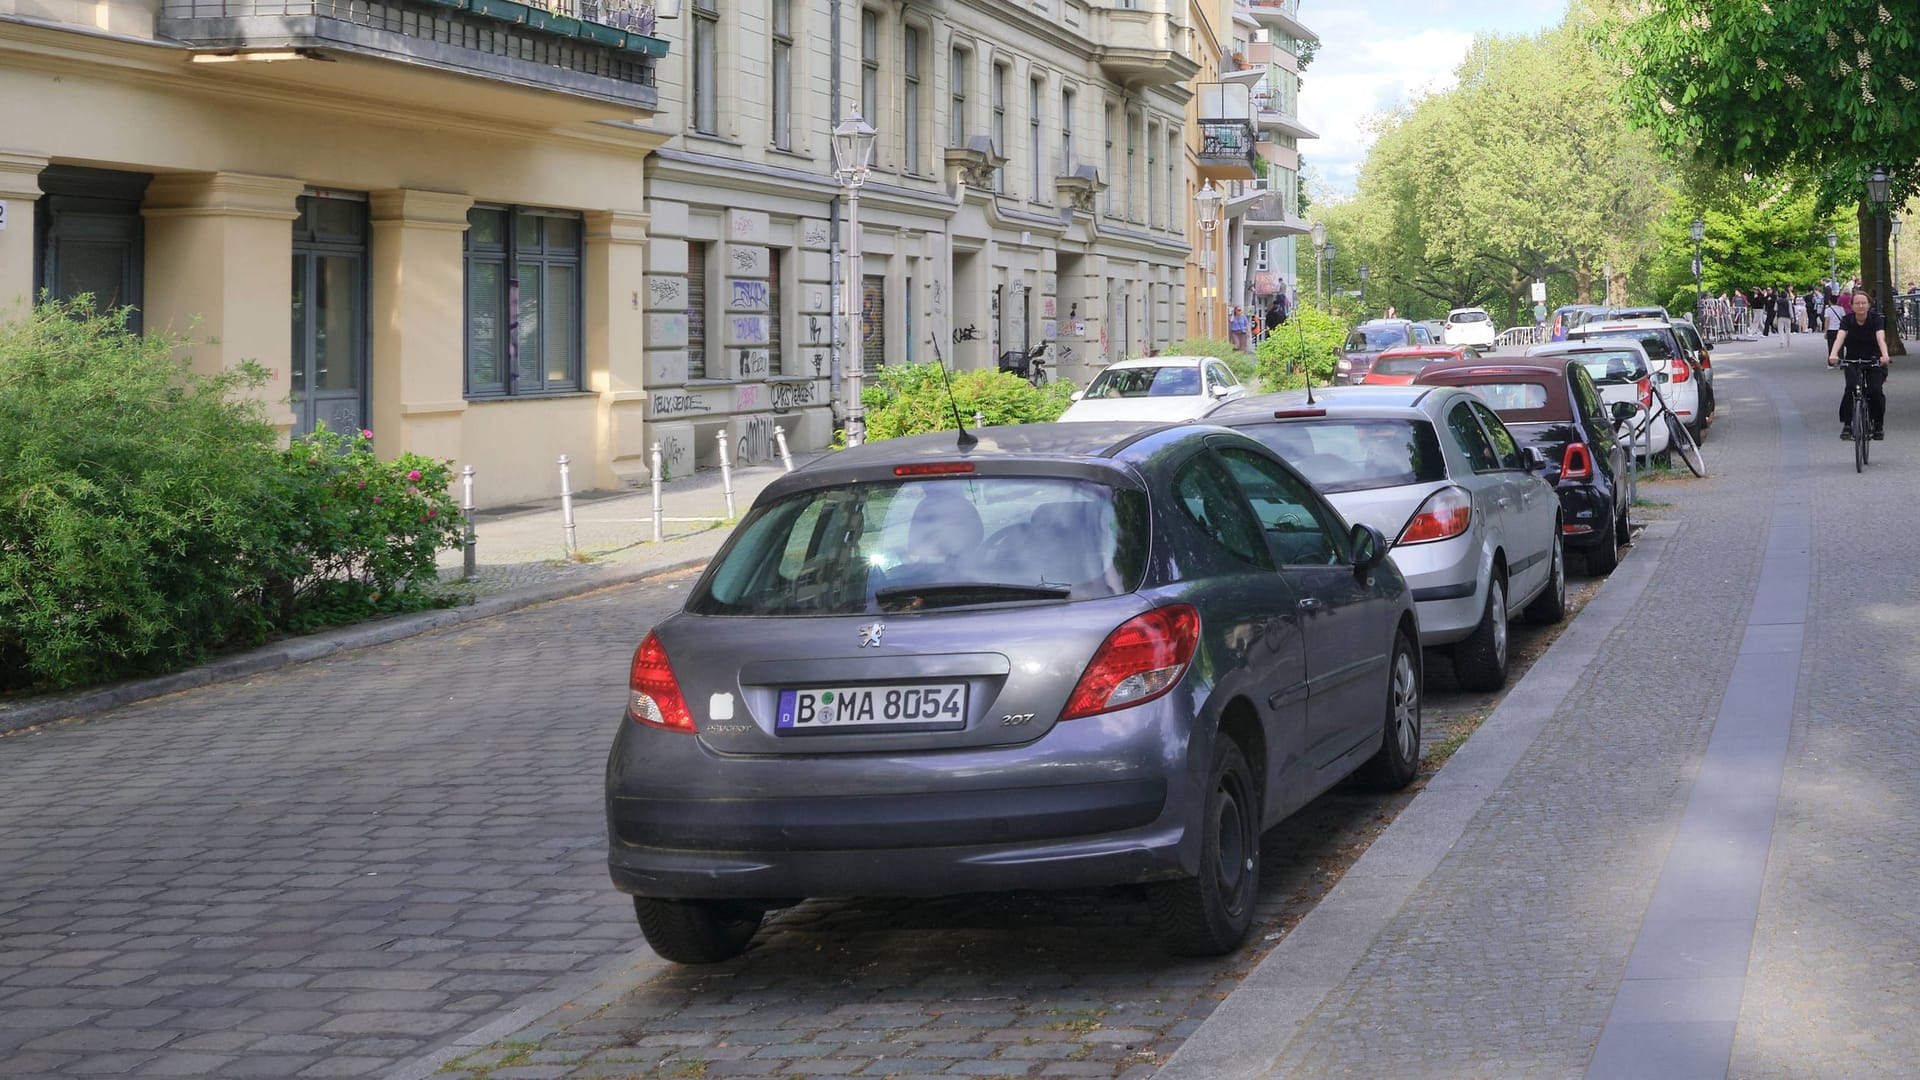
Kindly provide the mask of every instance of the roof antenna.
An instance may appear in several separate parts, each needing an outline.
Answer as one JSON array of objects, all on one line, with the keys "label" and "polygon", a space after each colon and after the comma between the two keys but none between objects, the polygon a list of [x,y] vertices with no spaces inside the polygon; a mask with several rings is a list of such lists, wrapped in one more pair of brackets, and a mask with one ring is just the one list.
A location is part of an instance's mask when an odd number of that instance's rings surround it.
[{"label": "roof antenna", "polygon": [[955,418],[958,430],[957,447],[963,451],[969,450],[978,444],[978,438],[967,430],[956,400],[952,392],[947,366],[940,348],[940,335],[937,331],[930,334],[930,342],[942,372],[943,383]]}]

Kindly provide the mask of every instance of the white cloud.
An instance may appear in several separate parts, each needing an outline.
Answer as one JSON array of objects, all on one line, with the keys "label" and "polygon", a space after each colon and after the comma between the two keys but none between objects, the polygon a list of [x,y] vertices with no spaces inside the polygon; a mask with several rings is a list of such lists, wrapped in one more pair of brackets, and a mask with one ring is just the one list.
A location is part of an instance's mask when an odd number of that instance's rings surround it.
[{"label": "white cloud", "polygon": [[1449,0],[1396,0],[1335,7],[1308,0],[1300,14],[1323,42],[1305,73],[1300,103],[1302,121],[1321,135],[1301,146],[1310,168],[1330,195],[1350,193],[1374,136],[1372,117],[1398,108],[1424,94],[1449,89],[1455,82],[1454,72],[1479,32],[1528,33],[1558,23],[1564,8],[1561,0],[1536,0],[1498,5],[1454,3]]}]

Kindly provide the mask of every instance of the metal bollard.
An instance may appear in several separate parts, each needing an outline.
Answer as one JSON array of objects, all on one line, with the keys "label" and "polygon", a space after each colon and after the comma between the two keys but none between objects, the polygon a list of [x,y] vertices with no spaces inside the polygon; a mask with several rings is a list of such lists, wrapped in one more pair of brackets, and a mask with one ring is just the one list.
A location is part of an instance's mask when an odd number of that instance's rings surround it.
[{"label": "metal bollard", "polygon": [[782,459],[785,471],[791,473],[794,467],[784,428],[775,426],[775,438],[779,453]]},{"label": "metal bollard", "polygon": [[559,457],[562,507],[565,537],[565,554],[570,559],[575,558],[577,554],[576,526],[574,518],[570,486],[569,457],[564,454]]},{"label": "metal bollard", "polygon": [[652,541],[658,543],[663,541],[664,513],[662,503],[662,478],[663,458],[661,444],[656,441],[651,447]]},{"label": "metal bollard", "polygon": [[730,521],[736,517],[735,500],[728,449],[728,438],[727,433],[724,428],[717,433],[720,463],[727,508],[727,517]]},{"label": "metal bollard", "polygon": [[974,419],[976,428],[980,428],[985,426],[984,421],[984,416],[983,412],[977,410],[974,415]]},{"label": "metal bollard", "polygon": [[464,553],[463,576],[464,580],[472,580],[477,576],[476,555],[477,542],[473,517],[475,507],[474,503],[473,488],[475,471],[473,466],[467,464],[462,471],[462,480],[463,490],[462,513],[464,524]]}]

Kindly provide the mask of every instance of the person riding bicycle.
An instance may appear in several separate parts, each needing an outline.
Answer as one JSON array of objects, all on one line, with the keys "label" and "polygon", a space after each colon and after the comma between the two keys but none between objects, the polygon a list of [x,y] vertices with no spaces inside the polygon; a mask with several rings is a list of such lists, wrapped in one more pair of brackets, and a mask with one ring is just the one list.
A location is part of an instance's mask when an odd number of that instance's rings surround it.
[{"label": "person riding bicycle", "polygon": [[[1829,351],[1828,363],[1830,367],[1840,363],[1843,351],[1849,363],[1844,370],[1846,385],[1840,405],[1840,415],[1843,426],[1841,438],[1849,440],[1866,433],[1853,432],[1851,422],[1854,395],[1863,388],[1866,393],[1873,440],[1884,439],[1885,399],[1883,389],[1889,358],[1883,314],[1871,310],[1871,302],[1866,292],[1857,290],[1851,297],[1851,312],[1842,318],[1839,331]],[[1872,366],[1860,367],[1866,363],[1877,360]]]}]

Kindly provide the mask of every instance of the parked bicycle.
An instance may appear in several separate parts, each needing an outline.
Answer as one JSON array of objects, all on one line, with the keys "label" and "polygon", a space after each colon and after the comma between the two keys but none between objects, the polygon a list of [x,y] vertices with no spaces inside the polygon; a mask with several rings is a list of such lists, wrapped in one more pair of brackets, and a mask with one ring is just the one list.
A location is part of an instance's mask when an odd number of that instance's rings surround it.
[{"label": "parked bicycle", "polygon": [[1049,378],[1045,369],[1045,357],[1048,347],[1047,342],[1042,342],[1025,351],[1013,350],[1004,352],[1000,355],[998,366],[1000,370],[1017,374],[1036,387],[1043,385]]},{"label": "parked bicycle", "polygon": [[1697,477],[1706,477],[1704,460],[1697,442],[1669,405],[1656,382],[1649,382],[1651,401],[1628,419],[1616,426],[1616,434],[1632,451],[1651,442],[1646,437],[1653,423],[1662,423],[1669,434],[1665,453],[1670,461],[1677,458]]}]

